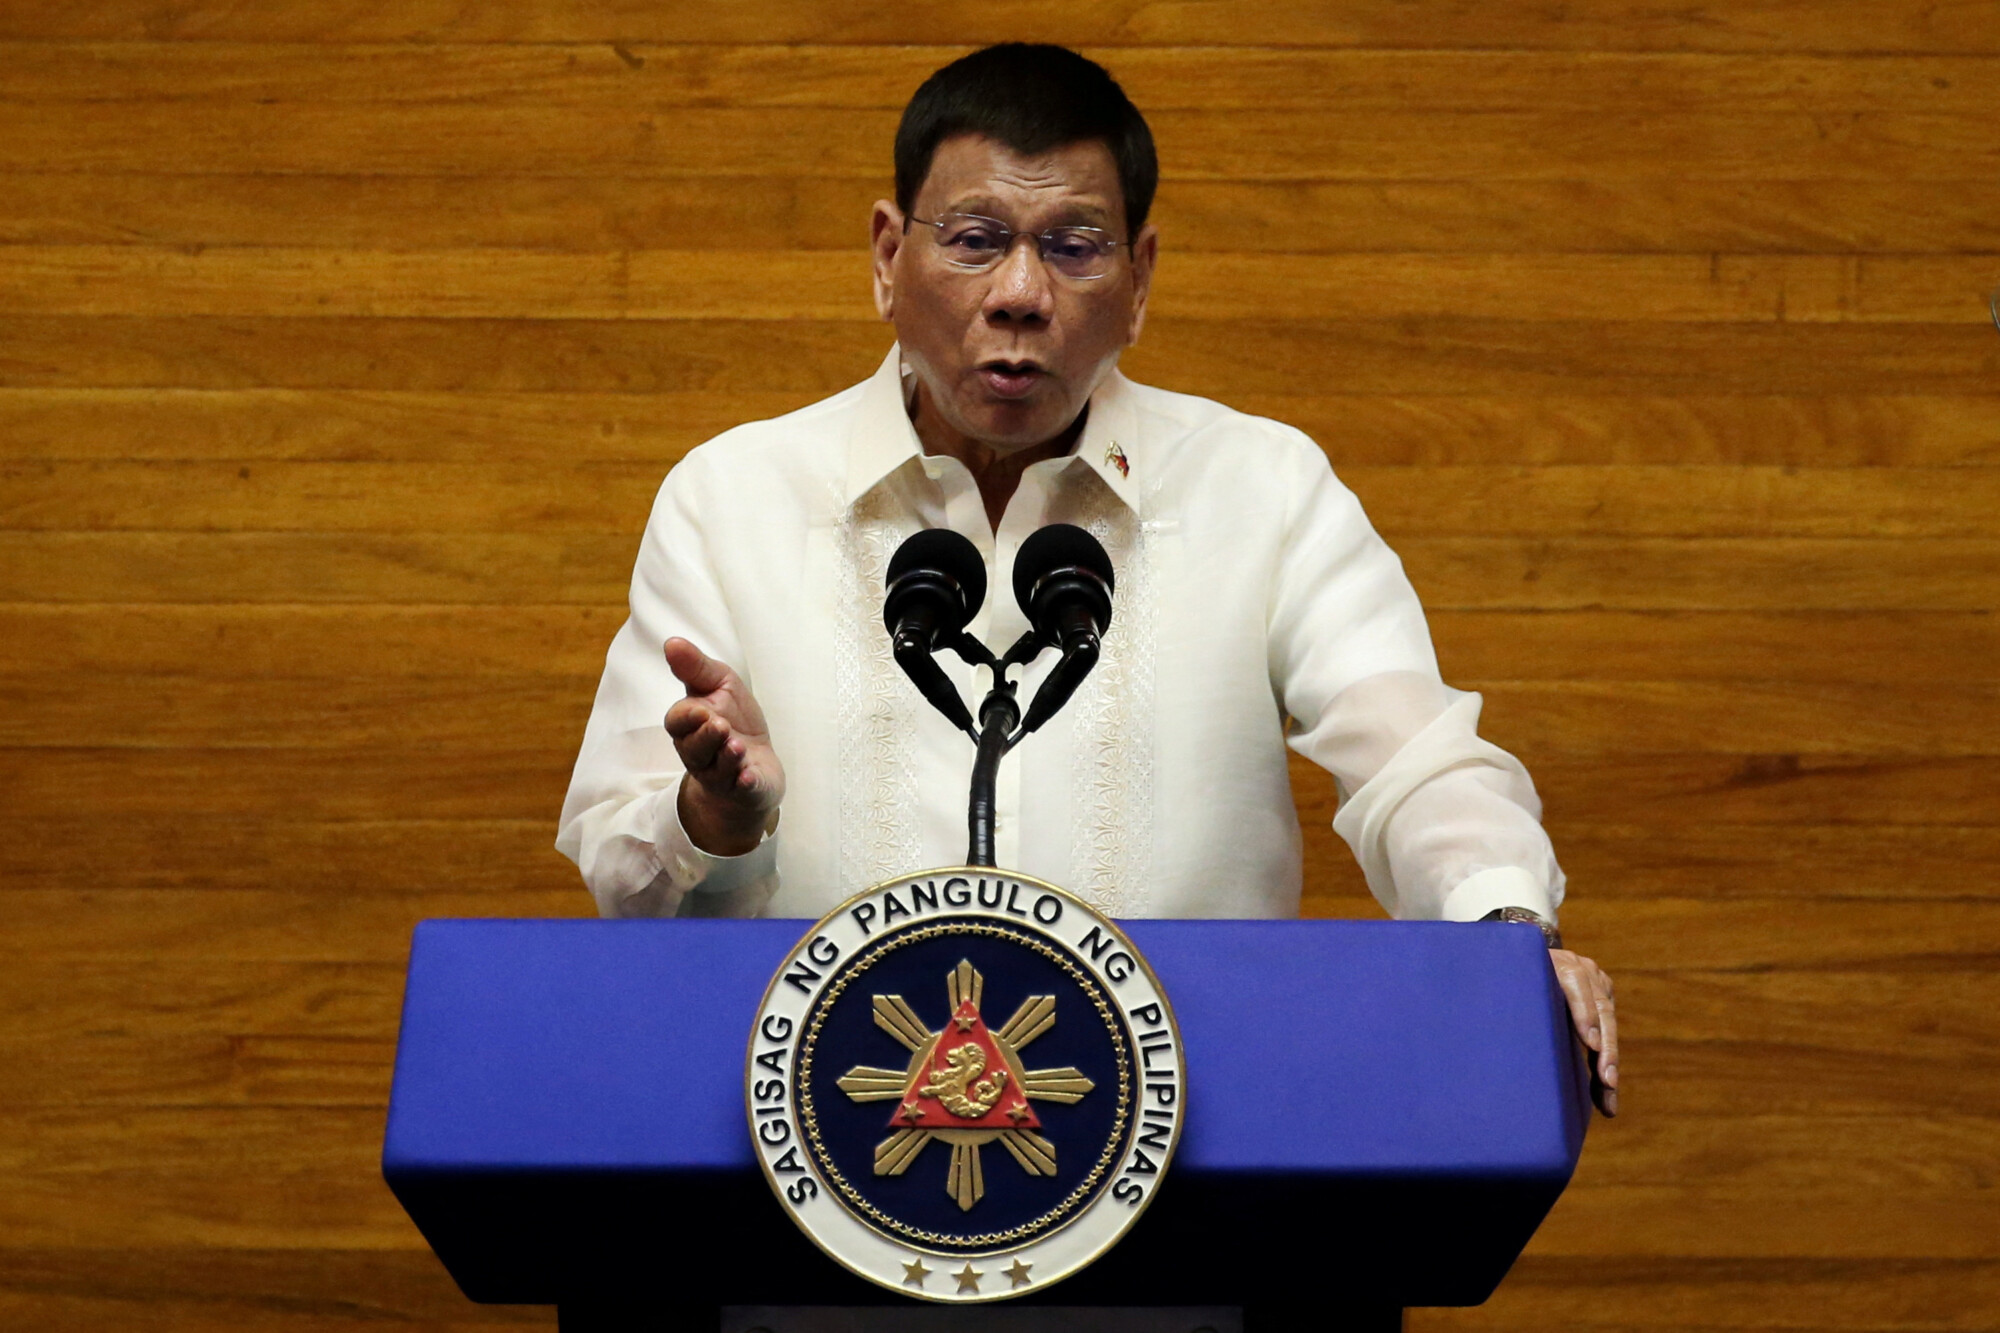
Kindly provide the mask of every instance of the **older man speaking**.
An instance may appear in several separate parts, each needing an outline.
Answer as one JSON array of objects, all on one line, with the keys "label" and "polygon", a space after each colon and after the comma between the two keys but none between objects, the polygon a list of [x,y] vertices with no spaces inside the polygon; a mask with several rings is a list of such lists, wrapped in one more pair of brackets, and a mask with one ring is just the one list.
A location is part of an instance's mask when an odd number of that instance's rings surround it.
[{"label": "older man speaking", "polygon": [[[1578,1030],[1599,1059],[1600,1106],[1615,1112],[1617,1036],[1609,977],[1561,945],[1554,921],[1564,887],[1526,771],[1475,731],[1482,700],[1443,685],[1420,605],[1399,564],[1311,440],[1290,427],[1126,380],[1116,363],[1141,332],[1160,240],[1147,219],[1159,172],[1146,121],[1103,68],[1063,48],[1010,44],[976,52],[934,73],[907,106],[895,140],[896,200],[876,203],[871,221],[875,303],[897,334],[878,371],[862,384],[787,416],[734,429],[694,450],[666,478],[640,547],[627,621],[614,640],[562,816],[558,846],[577,863],[603,914],[818,914],[889,876],[961,860],[968,741],[900,676],[879,617],[887,559],[916,530],[949,527],[973,541],[1002,585],[1023,540],[1049,522],[1075,523],[1097,536],[1114,559],[1120,604],[1096,671],[1066,709],[1001,764],[996,794],[998,862],[1065,886],[1116,916],[1296,916],[1302,865],[1284,752],[1287,744],[1334,773],[1344,799],[1336,821],[1383,906],[1397,918],[1529,920],[1544,930]],[[1027,627],[1018,609],[994,597],[967,628],[984,642],[1010,642]],[[972,668],[948,663],[964,690]],[[1048,664],[1023,679],[1030,696]]]}]

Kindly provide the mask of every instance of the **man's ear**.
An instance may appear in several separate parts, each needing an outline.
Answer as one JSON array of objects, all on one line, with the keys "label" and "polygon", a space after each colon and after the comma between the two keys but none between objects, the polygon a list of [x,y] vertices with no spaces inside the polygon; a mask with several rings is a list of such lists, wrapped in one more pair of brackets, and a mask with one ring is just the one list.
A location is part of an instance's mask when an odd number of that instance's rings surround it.
[{"label": "man's ear", "polygon": [[887,322],[893,319],[894,305],[894,264],[905,237],[905,219],[900,209],[890,200],[878,200],[874,205],[871,220],[872,277],[874,299],[880,318]]},{"label": "man's ear", "polygon": [[1130,256],[1133,269],[1134,293],[1131,322],[1128,334],[1128,345],[1137,343],[1143,326],[1150,287],[1157,260],[1158,246],[1157,229],[1150,223],[1141,229],[1130,248]]}]

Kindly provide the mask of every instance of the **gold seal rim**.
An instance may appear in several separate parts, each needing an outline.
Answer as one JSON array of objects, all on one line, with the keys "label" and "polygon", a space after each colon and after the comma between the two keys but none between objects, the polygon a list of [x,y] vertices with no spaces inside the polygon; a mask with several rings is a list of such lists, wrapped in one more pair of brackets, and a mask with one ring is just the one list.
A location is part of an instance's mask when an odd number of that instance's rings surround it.
[{"label": "gold seal rim", "polygon": [[[848,896],[815,920],[785,952],[754,1010],[744,1057],[745,1117],[758,1167],[781,1209],[822,1254],[872,1285],[926,1303],[948,1305],[989,1304],[1008,1300],[1027,1293],[1005,1291],[962,1297],[942,1292],[910,1291],[863,1267],[823,1241],[786,1197],[765,1153],[757,1148],[755,1106],[748,1094],[755,1065],[758,1017],[767,1011],[788,963],[806,941],[855,904],[885,889],[923,879],[950,875],[1001,876],[1055,894],[1067,904],[1080,909],[1125,948],[1162,1003],[1176,1053],[1177,1083],[1181,1109],[1170,1149],[1161,1161],[1156,1185],[1109,1235],[1047,1284],[1051,1286],[1090,1267],[1121,1241],[1153,1205],[1166,1181],[1186,1123],[1188,1075],[1183,1038],[1172,999],[1144,954],[1116,921],[1073,892],[1035,876],[994,867],[952,865],[908,872],[883,880]],[[1053,1238],[1049,1235],[969,1257],[995,1258],[1031,1250]],[[911,1252],[944,1259],[960,1259],[968,1257],[910,1245]],[[1102,1204],[1101,1196],[1077,1215],[1083,1217]]]}]

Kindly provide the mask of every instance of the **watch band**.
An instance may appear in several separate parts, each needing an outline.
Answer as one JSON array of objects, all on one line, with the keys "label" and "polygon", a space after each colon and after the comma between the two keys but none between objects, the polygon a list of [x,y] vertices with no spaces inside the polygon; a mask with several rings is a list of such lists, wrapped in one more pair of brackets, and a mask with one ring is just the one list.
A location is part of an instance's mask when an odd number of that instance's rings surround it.
[{"label": "watch band", "polygon": [[1530,924],[1536,926],[1542,934],[1548,948],[1559,949],[1564,947],[1561,934],[1556,924],[1530,909],[1518,907],[1501,907],[1488,912],[1479,920]]}]

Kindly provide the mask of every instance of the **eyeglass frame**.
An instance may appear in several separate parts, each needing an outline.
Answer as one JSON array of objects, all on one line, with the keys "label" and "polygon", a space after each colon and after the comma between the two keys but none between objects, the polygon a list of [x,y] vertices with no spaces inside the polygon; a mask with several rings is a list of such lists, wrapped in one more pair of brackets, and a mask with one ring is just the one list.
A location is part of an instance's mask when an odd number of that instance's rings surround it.
[{"label": "eyeglass frame", "polygon": [[1109,229],[1079,224],[1063,224],[1038,232],[1013,229],[999,220],[982,215],[952,212],[936,220],[923,219],[912,214],[904,215],[904,229],[907,233],[910,223],[918,223],[936,229],[933,234],[938,250],[944,250],[943,230],[953,218],[987,224],[1004,237],[1004,243],[994,253],[994,262],[984,265],[965,264],[945,255],[944,263],[965,272],[986,272],[1003,262],[1011,254],[1015,240],[1024,236],[1033,237],[1037,243],[1036,253],[1039,261],[1060,277],[1076,282],[1091,282],[1110,276],[1110,268],[1102,273],[1083,275],[1065,274],[1051,263],[1047,248],[1053,235],[1064,232],[1084,232],[1103,239],[1111,258],[1121,248],[1130,252],[1134,243],[1129,239],[1117,239]]}]

